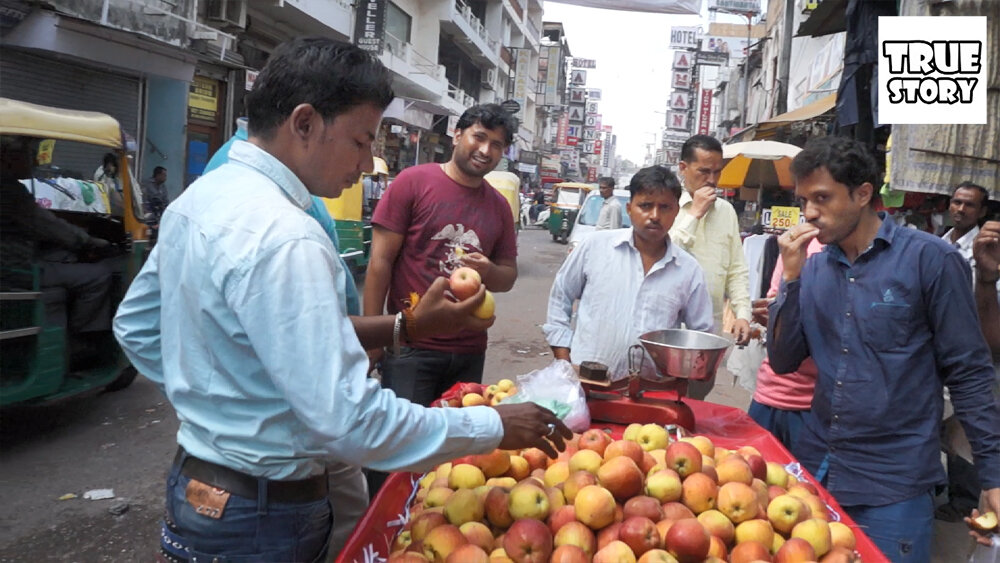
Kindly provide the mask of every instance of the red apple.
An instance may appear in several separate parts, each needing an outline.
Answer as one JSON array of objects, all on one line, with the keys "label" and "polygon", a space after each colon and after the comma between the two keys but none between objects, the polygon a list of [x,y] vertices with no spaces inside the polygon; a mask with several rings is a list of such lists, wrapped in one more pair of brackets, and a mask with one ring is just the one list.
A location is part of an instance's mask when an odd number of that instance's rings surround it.
[{"label": "red apple", "polygon": [[730,553],[730,559],[731,563],[753,563],[757,561],[763,561],[767,562],[771,561],[771,555],[768,548],[759,542],[751,540],[740,543],[735,546]]},{"label": "red apple", "polygon": [[708,556],[705,560],[707,562],[715,560],[724,563],[727,561],[728,551],[725,542],[717,536],[712,535],[710,538],[710,544]]},{"label": "red apple", "polygon": [[728,545],[732,543],[735,536],[735,529],[733,524],[722,512],[713,509],[705,511],[698,515],[697,519],[713,537],[717,537],[722,540],[724,544]]},{"label": "red apple", "polygon": [[450,290],[455,297],[460,300],[468,299],[477,293],[482,282],[480,274],[475,270],[469,267],[458,267],[451,275],[449,279]]},{"label": "red apple", "polygon": [[741,456],[733,454],[724,459],[716,465],[715,469],[718,476],[718,483],[720,486],[732,482],[738,482],[750,485],[754,477],[749,465]]},{"label": "red apple", "polygon": [[643,516],[650,519],[654,522],[664,519],[664,512],[661,504],[656,498],[641,495],[632,497],[626,501],[623,507],[623,517],[626,519],[635,516]]},{"label": "red apple", "polygon": [[754,478],[766,481],[767,477],[767,463],[762,456],[758,455],[752,454],[747,456],[746,460],[750,467]]},{"label": "red apple", "polygon": [[389,556],[387,563],[429,563],[429,561],[422,553],[410,552],[395,552]]},{"label": "red apple", "polygon": [[514,522],[504,535],[503,547],[507,555],[516,563],[548,563],[553,550],[553,536],[547,526],[537,519],[523,518]]},{"label": "red apple", "polygon": [[591,485],[595,485],[599,482],[596,474],[583,470],[579,470],[570,474],[563,484],[563,494],[567,502],[571,503],[574,501],[577,494],[582,488]]},{"label": "red apple", "polygon": [[711,541],[710,535],[703,525],[695,519],[684,519],[676,522],[669,528],[665,541],[665,548],[678,559],[679,563],[694,563],[702,561],[707,556]]},{"label": "red apple", "polygon": [[718,489],[716,482],[704,473],[693,473],[683,480],[682,487],[681,502],[696,514],[715,508]]},{"label": "red apple", "polygon": [[627,440],[618,440],[607,445],[604,454],[604,458],[605,462],[619,456],[625,456],[631,459],[635,462],[637,466],[642,465],[644,449],[636,442]]},{"label": "red apple", "polygon": [[484,502],[485,519],[492,525],[498,528],[504,529],[510,526],[514,520],[509,511],[509,489],[505,487],[493,487],[487,492]]},{"label": "red apple", "polygon": [[611,543],[618,540],[620,530],[622,523],[620,522],[614,522],[596,533],[597,549],[599,551]]},{"label": "red apple", "polygon": [[422,541],[432,529],[442,525],[447,524],[447,519],[441,512],[430,512],[426,511],[413,518],[412,525],[410,529],[412,542]]},{"label": "red apple", "polygon": [[702,454],[693,444],[686,442],[674,442],[667,447],[665,455],[665,460],[667,468],[675,470],[682,479],[694,473],[701,471],[702,465]]},{"label": "red apple", "polygon": [[613,442],[613,438],[606,432],[600,429],[593,428],[586,431],[580,436],[578,443],[580,449],[585,449],[594,451],[603,456],[608,445]]},{"label": "red apple", "polygon": [[[618,501],[624,501],[638,494],[643,490],[644,475],[634,460],[626,455],[609,458],[600,468],[597,476],[600,484],[611,492]],[[614,443],[609,446],[609,450],[616,444]],[[638,445],[633,442],[627,442],[633,444]]]},{"label": "red apple", "polygon": [[670,502],[662,504],[662,507],[664,511],[664,519],[679,520],[689,518],[695,518],[695,515],[690,508],[679,502]]},{"label": "red apple", "polygon": [[471,543],[460,546],[450,553],[445,560],[445,563],[489,563],[489,555],[480,547]]},{"label": "red apple", "polygon": [[566,545],[572,545],[577,547],[584,551],[589,559],[597,550],[597,539],[595,533],[583,523],[574,520],[563,525],[554,536],[554,546],[559,547]]},{"label": "red apple", "polygon": [[606,546],[598,551],[595,555],[592,563],[635,563],[636,558],[629,548],[624,542],[616,540],[611,542]]},{"label": "red apple", "polygon": [[468,541],[457,526],[449,524],[445,524],[431,529],[423,541],[423,554],[431,561],[435,563],[445,563],[448,556],[460,546],[468,544]]},{"label": "red apple", "polygon": [[628,545],[636,556],[640,556],[647,551],[662,547],[662,542],[659,533],[653,520],[643,516],[632,516],[624,520],[619,531],[619,539]]},{"label": "red apple", "polygon": [[560,507],[553,511],[552,511],[547,520],[550,530],[555,535],[565,524],[576,521],[575,507],[572,505],[566,505]]},{"label": "red apple", "polygon": [[580,548],[574,545],[566,545],[555,547],[549,563],[590,563],[590,557]]},{"label": "red apple", "polygon": [[803,538],[790,538],[776,551],[774,558],[774,563],[802,563],[816,561],[817,557],[811,544]]}]

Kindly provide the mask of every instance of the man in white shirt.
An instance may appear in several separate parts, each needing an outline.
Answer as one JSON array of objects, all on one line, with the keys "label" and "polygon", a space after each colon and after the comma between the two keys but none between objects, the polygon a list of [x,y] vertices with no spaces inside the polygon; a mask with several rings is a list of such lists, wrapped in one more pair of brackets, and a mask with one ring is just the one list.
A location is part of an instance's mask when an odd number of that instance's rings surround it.
[{"label": "man in white shirt", "polygon": [[[968,442],[955,416],[951,415],[945,420],[948,479],[948,503],[938,507],[935,512],[936,519],[947,521],[956,522],[976,505],[979,488],[974,467],[969,459],[965,459],[960,452],[965,452],[970,457]],[[979,289],[975,280],[979,277],[973,252],[973,243],[980,231],[978,224],[986,215],[989,195],[985,188],[969,181],[964,181],[957,186],[950,201],[949,213],[954,226],[941,237],[956,248],[972,269],[974,291]],[[950,413],[950,399],[947,404]],[[996,277],[994,272],[989,277]]]},{"label": "man in white shirt", "polygon": [[610,177],[603,177],[599,179],[599,192],[604,201],[600,210],[595,230],[608,230],[621,228],[622,224],[622,217],[620,201],[614,196],[615,180]]},{"label": "man in white shirt", "polygon": [[944,240],[957,247],[962,256],[968,261],[971,268],[975,265],[972,248],[973,242],[980,230],[978,224],[985,216],[987,212],[987,202],[989,198],[989,194],[985,188],[966,180],[957,186],[950,201],[949,212],[954,226],[942,236]]},{"label": "man in white shirt", "polygon": [[[557,274],[550,294],[547,318],[543,331],[556,359],[563,359],[575,364],[590,360],[606,365],[611,380],[620,379],[628,375],[628,349],[646,332],[679,327],[681,321],[690,329],[708,331],[713,325],[712,308],[702,269],[693,257],[670,240],[669,229],[678,213],[681,188],[677,178],[664,166],[652,166],[641,170],[633,176],[629,188],[631,195],[627,208],[633,228],[594,233],[583,240],[576,250],[569,255]],[[653,373],[652,359],[646,358],[642,365],[646,373]],[[577,299],[576,324],[572,326],[573,307]]]},{"label": "man in white shirt", "polygon": [[166,514],[161,527],[161,557],[167,560],[318,561],[325,557],[331,523],[326,466],[329,460],[386,470],[423,470],[460,455],[534,446],[554,457],[571,433],[551,412],[536,406],[515,405],[456,409],[425,408],[399,398],[368,377],[367,349],[462,329],[485,330],[491,323],[471,316],[486,292],[454,304],[443,295],[448,283],[443,277],[430,286],[417,307],[393,316],[349,317],[346,312],[345,271],[329,236],[306,212],[314,195],[335,198],[372,167],[372,149],[383,110],[393,98],[390,73],[375,58],[353,45],[325,38],[297,38],[276,49],[246,99],[250,139],[233,143],[227,163],[198,179],[163,213],[159,242],[131,286],[115,317],[115,334],[135,368],[160,386],[177,412],[179,448],[167,480]]}]

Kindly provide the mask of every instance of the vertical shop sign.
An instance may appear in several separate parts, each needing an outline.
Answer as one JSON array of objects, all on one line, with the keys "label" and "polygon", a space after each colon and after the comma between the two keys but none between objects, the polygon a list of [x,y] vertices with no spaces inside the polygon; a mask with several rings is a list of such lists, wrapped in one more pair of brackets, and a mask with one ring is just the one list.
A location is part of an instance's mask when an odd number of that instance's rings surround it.
[{"label": "vertical shop sign", "polygon": [[698,134],[708,134],[711,117],[711,105],[713,90],[711,89],[702,89],[699,110],[699,121]]},{"label": "vertical shop sign", "polygon": [[562,69],[562,62],[561,47],[557,46],[550,46],[548,49],[548,63],[546,79],[544,105],[551,106],[559,105],[559,94],[558,90],[559,80],[559,75]]},{"label": "vertical shop sign", "polygon": [[564,112],[560,117],[558,122],[556,142],[557,146],[565,146],[566,144],[567,134],[569,126],[569,114]]},{"label": "vertical shop sign", "polygon": [[356,11],[356,18],[354,34],[356,45],[360,48],[380,55],[383,51],[385,39],[385,26],[386,0],[358,0]]},{"label": "vertical shop sign", "polygon": [[530,62],[531,52],[527,49],[517,49],[515,68],[515,79],[513,95],[512,98],[520,104],[520,109],[515,115],[519,120],[523,120],[523,111],[527,101],[528,87],[528,80],[530,72]]}]

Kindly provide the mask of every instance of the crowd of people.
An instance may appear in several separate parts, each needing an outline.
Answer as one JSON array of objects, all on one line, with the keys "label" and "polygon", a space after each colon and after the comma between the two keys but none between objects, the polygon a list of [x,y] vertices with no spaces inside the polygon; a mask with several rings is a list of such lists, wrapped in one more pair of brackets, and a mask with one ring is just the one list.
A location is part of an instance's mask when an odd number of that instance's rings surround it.
[{"label": "crowd of people", "polygon": [[[283,45],[271,57],[246,99],[247,124],[199,179],[161,213],[158,243],[116,313],[114,331],[134,366],[163,389],[179,416],[178,449],[168,475],[160,557],[166,561],[252,556],[285,561],[317,561],[337,552],[358,515],[346,507],[381,486],[380,472],[423,469],[462,455],[535,446],[554,457],[572,434],[551,411],[531,403],[449,409],[427,407],[456,381],[482,381],[489,320],[472,316],[487,292],[509,292],[518,278],[514,224],[505,199],[484,180],[512,141],[516,126],[504,109],[491,103],[471,108],[458,119],[450,161],[416,166],[402,171],[374,211],[372,251],[361,302],[315,197],[335,198],[372,166],[372,146],[383,111],[393,99],[389,72],[374,58],[349,43],[304,37]],[[751,317],[767,321],[768,359],[750,414],[783,441],[893,561],[929,561],[934,487],[946,481],[938,456],[945,387],[968,440],[978,482],[974,508],[1000,511],[1000,404],[994,392],[1000,325],[997,285],[1000,265],[1000,223],[986,222],[976,234],[961,221],[945,239],[899,227],[874,210],[878,164],[861,143],[833,136],[812,140],[792,163],[805,221],[778,238],[782,264],[772,281],[773,302],[752,304],[736,213],[715,190],[723,165],[721,144],[712,137],[696,135],[683,144],[678,177],[662,165],[643,168],[631,178],[626,209],[632,228],[604,228],[585,238],[560,267],[551,290],[544,335],[556,359],[601,362],[615,379],[627,374],[626,349],[645,331],[676,327],[721,333],[725,303],[736,313],[731,334],[738,345],[749,341]],[[447,277],[462,265],[478,272],[484,284],[473,297],[455,302],[446,295]],[[963,185],[952,202],[961,217],[981,218],[982,193]],[[601,180],[608,221],[621,216],[611,179]],[[688,393],[701,399],[712,389],[709,383]],[[971,244],[972,262],[952,243]]]}]

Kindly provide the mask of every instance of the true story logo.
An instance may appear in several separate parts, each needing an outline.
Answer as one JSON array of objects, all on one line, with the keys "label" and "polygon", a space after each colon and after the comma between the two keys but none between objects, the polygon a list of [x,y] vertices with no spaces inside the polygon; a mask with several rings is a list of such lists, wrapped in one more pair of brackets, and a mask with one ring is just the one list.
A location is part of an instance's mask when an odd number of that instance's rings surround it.
[{"label": "true story logo", "polygon": [[986,65],[986,17],[879,17],[878,97],[878,119],[881,124],[946,124],[951,123],[986,124]]}]

